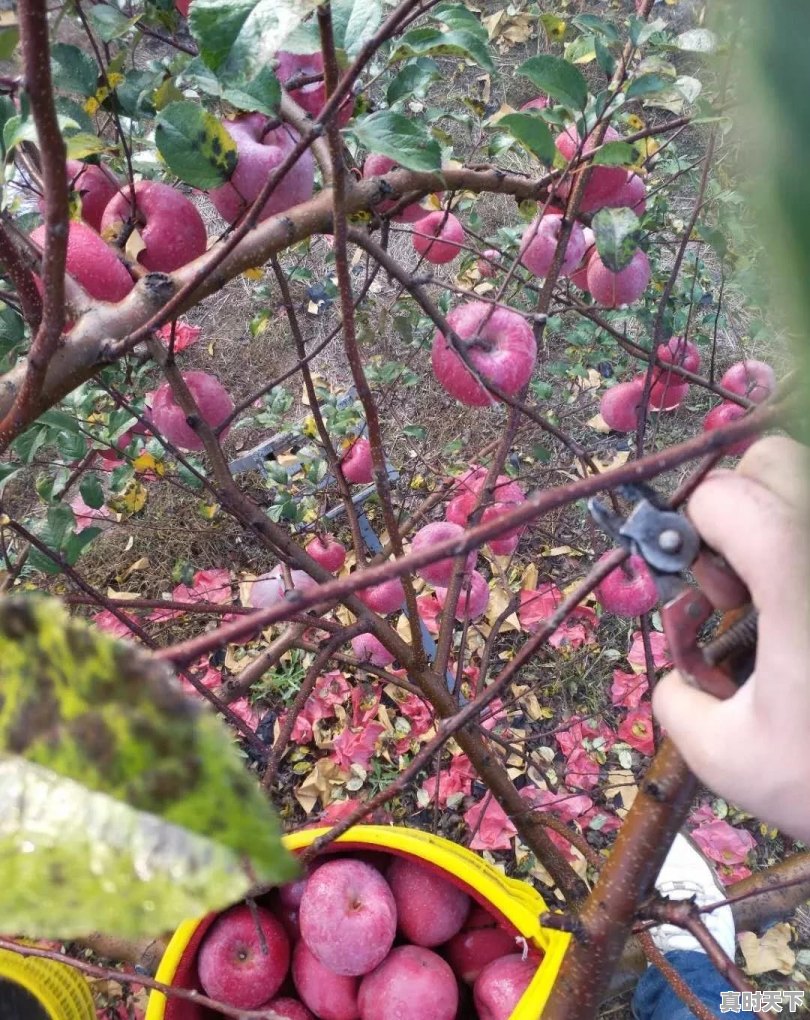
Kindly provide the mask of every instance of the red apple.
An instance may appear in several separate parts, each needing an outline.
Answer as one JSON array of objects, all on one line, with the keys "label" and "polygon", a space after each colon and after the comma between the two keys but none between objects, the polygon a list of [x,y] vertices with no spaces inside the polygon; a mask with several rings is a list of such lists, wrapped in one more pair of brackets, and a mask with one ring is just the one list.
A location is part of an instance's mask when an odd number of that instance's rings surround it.
[{"label": "red apple", "polygon": [[[384,175],[400,167],[394,160],[381,154],[372,153],[366,157],[362,170],[362,177],[366,179]],[[428,210],[418,203],[413,203],[403,208],[397,215],[392,217],[394,222],[403,222],[414,223],[424,218]],[[398,199],[384,199],[375,206],[376,211],[381,214],[385,214],[396,206]]]},{"label": "red apple", "polygon": [[603,419],[610,429],[620,432],[630,432],[637,428],[639,406],[643,395],[644,381],[640,376],[629,381],[618,384],[605,391],[600,402],[600,413]]},{"label": "red apple", "polygon": [[[494,554],[500,556],[511,556],[514,552],[525,529],[525,525],[519,525],[504,532],[496,538],[492,539],[487,543]],[[489,522],[500,517],[515,507],[516,503],[497,503],[485,508],[481,517],[482,522]]]},{"label": "red apple", "polygon": [[[232,120],[223,121],[223,125],[237,145],[238,160],[231,178],[224,184],[208,192],[209,197],[219,213],[228,223],[233,223],[247,210],[258,195],[270,175],[290,154],[299,140],[297,133],[286,125],[271,128],[269,118],[260,113],[249,113]],[[274,190],[262,209],[258,219],[264,220],[310,199],[314,189],[314,162],[311,152],[306,150]]]},{"label": "red apple", "polygon": [[341,543],[329,535],[314,537],[306,546],[307,553],[326,570],[335,573],[341,569],[346,559],[346,549]]},{"label": "red apple", "polygon": [[394,612],[400,608],[404,601],[404,589],[399,578],[392,579],[357,591],[357,595],[364,604],[374,612],[384,615]]},{"label": "red apple", "polygon": [[400,932],[405,939],[417,945],[430,947],[439,945],[451,938],[461,929],[470,911],[471,902],[467,894],[454,885],[437,870],[406,858],[395,857],[389,866],[388,879],[396,904]]},{"label": "red apple", "polygon": [[[537,355],[537,347],[532,329],[521,315],[509,309],[476,301],[458,306],[447,317],[448,324],[464,344],[468,358],[479,375],[484,379],[496,385],[509,396],[516,395],[531,378]],[[472,406],[487,406],[498,402],[476,379],[442,333],[436,331],[432,351],[432,367],[438,381],[448,394],[463,403]]]},{"label": "red apple", "polygon": [[281,986],[287,973],[290,955],[289,942],[281,924],[272,913],[258,906],[253,912],[247,905],[239,905],[221,915],[208,930],[199,950],[197,965],[200,982],[207,996],[238,1008],[253,1009],[271,998]]},{"label": "red apple", "polygon": [[[607,197],[584,197],[580,204],[580,213],[595,212],[602,208],[629,208],[640,217],[646,212],[646,186],[642,177],[633,171],[627,173],[622,185],[610,192]],[[586,187],[586,195],[590,189]]]},{"label": "red apple", "polygon": [[[602,207],[611,196],[625,184],[627,173],[626,168],[606,166],[594,166],[591,171],[582,197],[583,209],[595,210]],[[593,133],[586,138],[584,144],[580,144],[580,137],[575,127],[571,125],[558,135],[555,141],[556,147],[568,162],[595,146]],[[622,137],[614,128],[608,126],[604,135],[602,144],[618,140]],[[560,193],[567,196],[572,186],[570,179],[560,189]]]},{"label": "red apple", "polygon": [[393,944],[397,926],[397,910],[391,890],[377,869],[359,860],[346,858],[327,862],[309,877],[303,893],[299,910],[299,919],[302,939],[321,963],[340,976],[358,976],[369,973],[383,961]]},{"label": "red apple", "polygon": [[[100,232],[102,216],[107,205],[119,190],[119,181],[112,172],[104,166],[86,163],[76,160],[66,160],[66,171],[68,188],[79,195],[81,200],[81,219],[95,230]],[[44,202],[40,202],[40,209],[44,212]]]},{"label": "red apple", "polygon": [[464,242],[464,229],[459,220],[451,213],[444,211],[435,211],[414,223],[412,239],[415,251],[427,261],[433,264],[443,264],[452,261],[459,253],[459,245]]},{"label": "red apple", "polygon": [[[258,577],[252,582],[249,595],[248,604],[254,608],[269,608],[280,603],[285,599],[287,588],[281,566],[277,565],[270,571]],[[309,593],[318,587],[318,582],[301,570],[294,569],[290,571],[293,588],[303,594]]]},{"label": "red apple", "polygon": [[343,474],[347,482],[351,484],[366,484],[372,482],[374,469],[371,447],[368,439],[362,437],[355,440],[340,462]]},{"label": "red apple", "polygon": [[175,188],[159,182],[143,180],[134,185],[136,207],[133,214],[130,202],[130,191],[126,187],[115,195],[104,211],[101,227],[105,237],[118,238],[130,223],[140,234],[144,247],[138,254],[138,261],[150,271],[171,273],[204,254],[207,246],[207,231],[201,216],[192,202]]},{"label": "red apple", "polygon": [[[445,514],[446,519],[461,526],[465,526],[483,490],[487,472],[486,468],[477,468],[457,480],[456,487],[458,494],[448,503]],[[519,483],[505,475],[498,475],[494,486],[491,499],[497,502],[514,504],[524,502],[525,495]]]},{"label": "red apple", "polygon": [[[83,222],[71,221],[69,225],[66,265],[66,271],[91,297],[101,301],[117,302],[122,300],[134,286],[134,281],[111,247],[94,231]],[[44,246],[46,228],[42,225],[35,228],[30,235],[30,240],[40,248]]]},{"label": "red apple", "polygon": [[[174,400],[171,388],[168,382],[161,385],[152,397],[151,420],[163,437],[174,445],[183,450],[198,451],[203,449],[202,440],[189,424],[184,411]],[[233,412],[234,405],[229,393],[215,377],[205,372],[190,371],[183,373],[183,378],[196,402],[203,420],[214,429],[218,426]],[[228,428],[219,436],[223,440],[228,435]]]},{"label": "red apple", "polygon": [[298,1000],[287,997],[273,999],[259,1008],[263,1010],[270,1010],[274,1011],[274,1019],[283,1020],[315,1020],[313,1014]]},{"label": "red apple", "polygon": [[449,941],[446,948],[448,961],[455,974],[465,983],[474,984],[482,969],[492,961],[515,952],[515,937],[500,927],[482,927],[477,929],[461,931]]},{"label": "red apple", "polygon": [[522,954],[510,954],[488,964],[481,972],[474,985],[474,1000],[479,1020],[509,1020],[519,1002],[532,980],[537,968],[537,961],[523,960]]},{"label": "red apple", "polygon": [[746,397],[756,403],[760,403],[770,396],[776,385],[775,373],[770,365],[761,361],[752,359],[734,363],[725,373],[720,381],[722,386],[732,392]]},{"label": "red apple", "polygon": [[404,945],[394,949],[380,965],[361,982],[358,1000],[361,1020],[454,1020],[458,1007],[458,988],[450,967],[439,955],[419,946]]},{"label": "red apple", "polygon": [[479,905],[474,904],[466,920],[462,931],[469,931],[497,926],[498,922],[496,918],[484,908]]},{"label": "red apple", "polygon": [[[433,522],[423,527],[414,533],[412,541],[412,552],[419,552],[445,541],[462,539],[464,535],[464,529],[458,525],[447,521],[443,522]],[[430,584],[442,586],[449,584],[454,566],[454,558],[446,558],[427,565],[418,569],[419,575]],[[473,569],[477,556],[476,551],[471,551],[467,556],[465,568],[468,572]]]},{"label": "red apple", "polygon": [[[524,265],[537,277],[544,277],[550,269],[558,244],[563,224],[563,216],[558,213],[548,212],[539,219],[532,221],[525,230],[521,241],[520,258]],[[574,272],[581,262],[585,253],[586,245],[583,229],[579,222],[575,222],[568,240],[560,274],[564,276]]]},{"label": "red apple", "polygon": [[[698,372],[700,365],[700,353],[695,344],[681,337],[673,336],[666,343],[658,345],[657,356],[662,362],[679,365],[691,372]],[[662,368],[656,368],[656,376],[662,375],[666,370]]]},{"label": "red apple", "polygon": [[[490,594],[486,579],[477,570],[473,570],[463,581],[460,597],[457,604],[455,614],[457,620],[462,621],[466,619],[474,620],[482,616],[488,606]],[[447,597],[447,589],[437,586],[436,593],[440,605],[443,610]]]},{"label": "red apple", "polygon": [[358,1020],[359,1014],[357,998],[359,982],[358,977],[344,976],[336,974],[323,965],[311,951],[303,939],[295,947],[292,958],[292,975],[296,990],[307,1007],[321,1020]]},{"label": "red apple", "polygon": [[689,383],[673,373],[666,373],[660,375],[653,384],[650,391],[649,399],[650,407],[659,410],[667,411],[676,409],[683,402],[689,391]]},{"label": "red apple", "polygon": [[501,253],[495,249],[487,249],[482,253],[482,257],[477,260],[477,268],[480,276],[485,279],[492,278],[501,261]]},{"label": "red apple", "polygon": [[[740,406],[728,401],[724,401],[712,409],[704,418],[703,427],[704,431],[710,431],[721,428],[744,417],[746,410]],[[741,455],[755,442],[756,436],[739,440],[726,449],[727,455]]]},{"label": "red apple", "polygon": [[[623,616],[634,617],[651,611],[657,603],[659,597],[655,582],[644,560],[636,554],[631,554],[625,563],[611,571],[598,586],[596,592],[599,601],[605,611]],[[600,561],[605,559],[611,553],[606,553]]]},{"label": "red apple", "polygon": [[609,308],[613,308],[630,304],[642,296],[650,281],[651,273],[649,261],[645,251],[637,250],[628,265],[618,272],[611,271],[602,261],[597,251],[593,253],[588,263],[587,276],[588,290],[596,302]]},{"label": "red apple", "polygon": [[359,662],[367,662],[380,667],[384,667],[394,662],[395,657],[373,634],[363,633],[352,638],[351,643],[352,649]]},{"label": "red apple", "polygon": [[[276,74],[281,84],[285,86],[296,76],[308,76],[323,73],[323,57],[321,51],[301,55],[280,50],[276,55],[278,61]],[[292,89],[289,94],[301,107],[313,117],[318,117],[326,102],[326,93],[324,81],[320,80]],[[351,118],[353,110],[353,98],[350,94],[339,109],[338,121],[341,127],[345,126]]]},{"label": "red apple", "polygon": [[193,0],[175,0],[175,6],[179,13],[184,17],[188,17],[189,11],[192,1]]}]

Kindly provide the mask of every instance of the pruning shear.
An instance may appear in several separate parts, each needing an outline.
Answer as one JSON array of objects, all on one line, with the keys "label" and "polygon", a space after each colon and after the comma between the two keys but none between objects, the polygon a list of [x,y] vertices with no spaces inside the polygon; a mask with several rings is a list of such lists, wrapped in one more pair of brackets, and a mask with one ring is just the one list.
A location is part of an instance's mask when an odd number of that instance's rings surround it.
[{"label": "pruning shear", "polygon": [[[716,608],[702,589],[687,583],[684,575],[702,554],[711,552],[716,562],[721,559],[703,543],[697,531],[684,515],[667,507],[654,489],[644,484],[636,483],[620,487],[619,494],[634,505],[625,519],[595,498],[589,499],[588,508],[596,523],[622,547],[641,556],[654,579],[661,603],[660,616],[674,664],[687,681],[721,699],[730,697],[752,672],[757,636],[757,613],[750,603],[737,620],[705,646],[699,643],[700,632]],[[724,570],[736,578],[728,564],[721,560]]]}]

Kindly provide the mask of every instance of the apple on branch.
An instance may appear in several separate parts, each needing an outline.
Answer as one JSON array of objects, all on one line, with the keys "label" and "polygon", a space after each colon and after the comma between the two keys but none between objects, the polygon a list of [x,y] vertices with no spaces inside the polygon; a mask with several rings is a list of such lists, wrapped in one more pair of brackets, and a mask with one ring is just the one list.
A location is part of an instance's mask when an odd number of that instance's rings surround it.
[{"label": "apple on branch", "polygon": [[[299,141],[299,135],[285,124],[279,125],[261,113],[250,113],[222,122],[237,147],[237,164],[229,180],[224,184],[208,192],[209,197],[222,218],[232,224],[252,205],[270,176],[287,158]],[[296,161],[268,198],[261,210],[258,220],[264,220],[312,198],[314,188],[314,160],[309,148]]]},{"label": "apple on branch", "polygon": [[102,234],[106,238],[123,246],[129,234],[133,229],[138,231],[144,246],[137,256],[138,261],[149,271],[171,273],[202,255],[207,248],[207,232],[202,217],[192,202],[174,187],[155,181],[143,180],[134,184],[135,209],[131,204],[130,188],[124,187],[115,195],[104,210],[101,223]]},{"label": "apple on branch", "polygon": [[[524,318],[512,310],[482,302],[472,302],[458,306],[447,317],[447,323],[459,338],[469,360],[482,378],[496,385],[509,396],[516,395],[530,379],[536,362],[537,346],[533,331]],[[472,406],[486,406],[496,403],[497,399],[485,389],[468,368],[447,337],[437,330],[432,349],[432,367],[437,380],[448,393],[462,403]]]}]

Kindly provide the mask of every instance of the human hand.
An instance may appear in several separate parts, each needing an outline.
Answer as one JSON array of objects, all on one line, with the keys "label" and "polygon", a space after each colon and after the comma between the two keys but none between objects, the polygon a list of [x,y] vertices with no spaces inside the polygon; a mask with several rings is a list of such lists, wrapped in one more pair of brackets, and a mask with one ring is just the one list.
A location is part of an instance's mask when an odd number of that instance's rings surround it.
[{"label": "human hand", "polygon": [[[706,543],[725,557],[747,586],[759,614],[757,655],[753,674],[734,696],[723,702],[685,683],[676,670],[661,680],[653,695],[653,711],[695,774],[716,793],[799,839],[810,840],[810,540],[808,534],[810,450],[786,438],[767,438],[749,448],[736,471],[717,471],[708,476],[691,497],[687,512]],[[738,606],[740,599],[705,576],[700,578],[708,596],[720,610]]]}]

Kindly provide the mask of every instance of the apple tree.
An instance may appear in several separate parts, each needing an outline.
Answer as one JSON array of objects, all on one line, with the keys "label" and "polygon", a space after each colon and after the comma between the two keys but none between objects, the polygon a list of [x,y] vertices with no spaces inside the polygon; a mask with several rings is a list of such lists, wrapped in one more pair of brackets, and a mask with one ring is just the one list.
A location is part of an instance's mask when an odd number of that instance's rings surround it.
[{"label": "apple tree", "polygon": [[[368,816],[431,828],[488,854],[543,889],[576,939],[548,1016],[594,1014],[666,850],[686,819],[709,856],[726,839],[725,880],[762,892],[752,924],[789,915],[810,882],[806,854],[751,876],[750,865],[776,859],[766,832],[731,806],[708,799],[653,722],[648,691],[670,660],[648,567],[596,533],[583,501],[602,492],[620,509],[622,485],[648,481],[676,509],[712,465],[789,419],[784,347],[770,338],[762,249],[729,166],[736,149],[733,65],[752,27],[719,2],[713,30],[678,8],[641,0],[605,12],[430,0],[75,0],[51,11],[42,0],[22,0],[0,29],[3,202],[0,214],[2,663],[0,767],[14,784],[36,783],[110,823],[70,834],[29,880],[123,824],[138,833],[157,816],[185,875],[156,930],[289,874],[269,803],[288,830],[316,820],[332,827],[309,853]],[[141,936],[150,928],[120,846],[113,882],[124,908],[86,881],[87,911],[71,922],[18,903],[8,915],[26,935],[67,938],[95,929]],[[152,565],[181,536],[192,536],[167,569]],[[10,840],[36,821],[20,815]]]}]

